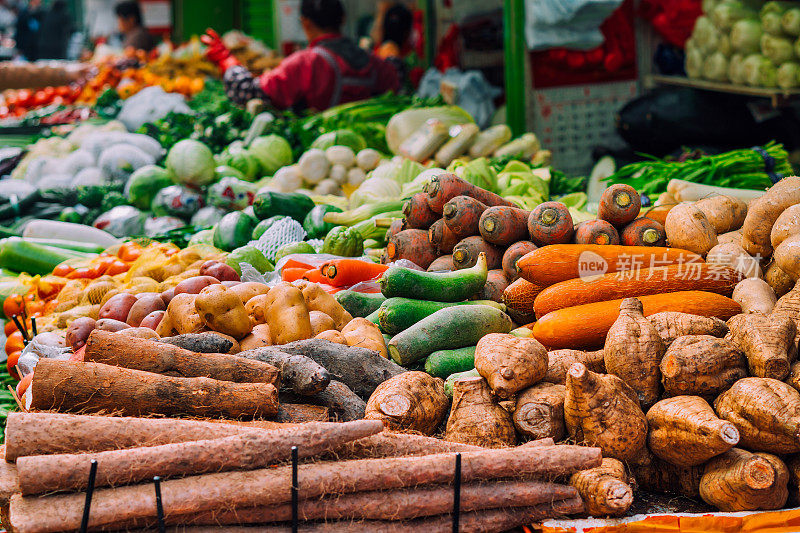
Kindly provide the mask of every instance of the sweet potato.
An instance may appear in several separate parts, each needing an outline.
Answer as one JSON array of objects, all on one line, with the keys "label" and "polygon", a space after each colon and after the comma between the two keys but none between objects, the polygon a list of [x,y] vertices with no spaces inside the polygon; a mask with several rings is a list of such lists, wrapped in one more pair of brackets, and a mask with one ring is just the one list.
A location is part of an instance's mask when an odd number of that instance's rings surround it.
[{"label": "sweet potato", "polygon": [[548,358],[546,350],[539,342],[532,338],[520,338],[509,334],[491,333],[482,337],[477,345],[475,355],[475,367],[478,371],[487,381],[489,386],[496,395],[503,399],[508,399],[520,391],[533,385],[542,379],[547,372]]},{"label": "sweet potato", "polygon": [[737,381],[731,388],[721,394],[714,402],[714,407],[718,416],[733,423],[740,433],[740,446],[756,451],[763,451],[780,454],[797,453],[800,449],[800,393],[789,385],[771,378],[749,377]]},{"label": "sweet potato", "polygon": [[747,204],[742,199],[730,196],[722,195],[717,195],[698,200],[695,205],[705,216],[718,235],[737,230],[741,228],[747,214]]},{"label": "sweet potato", "polygon": [[741,305],[743,313],[751,313],[770,314],[777,301],[774,290],[763,280],[755,277],[740,281],[735,287],[731,297],[735,301]]},{"label": "sweet potato", "polygon": [[439,254],[451,254],[456,244],[460,241],[460,237],[453,233],[445,223],[443,218],[434,222],[428,229],[428,238],[431,244],[435,247]]},{"label": "sweet potato", "polygon": [[109,318],[102,318],[104,319],[97,320],[94,328],[102,331],[116,332],[131,328],[132,327],[125,322]]},{"label": "sweet potato", "polygon": [[701,210],[691,203],[683,203],[675,206],[667,215],[665,229],[669,245],[683,249],[705,256],[718,243],[716,231]]},{"label": "sweet potato", "polygon": [[648,318],[658,332],[667,347],[674,341],[680,337],[688,335],[709,335],[715,337],[724,337],[728,332],[728,327],[725,322],[717,318],[695,315],[686,313],[666,311],[652,314]]},{"label": "sweet potato", "polygon": [[566,391],[564,385],[541,382],[520,392],[518,396],[513,414],[513,421],[518,433],[532,439],[551,438],[559,442],[565,435],[564,412],[564,402]]},{"label": "sweet potato", "polygon": [[331,330],[324,331],[316,335],[314,339],[324,340],[339,344],[347,345],[347,341],[343,334],[335,329]]},{"label": "sweet potato", "polygon": [[510,414],[496,403],[485,380],[480,377],[457,379],[454,384],[453,395],[453,403],[447,423],[444,439],[453,442],[457,442],[492,448],[516,445],[516,435]]},{"label": "sweet potato", "polygon": [[479,236],[472,236],[461,240],[455,247],[453,251],[453,262],[457,269],[470,268],[476,264],[480,253],[485,253],[488,267],[491,270],[502,268],[503,249],[489,243]]},{"label": "sweet potato", "polygon": [[537,247],[531,242],[524,239],[513,244],[507,248],[503,255],[502,262],[502,268],[509,282],[514,282],[519,276],[516,266],[517,260],[529,252],[533,251]]},{"label": "sweet potato", "polygon": [[345,338],[349,346],[361,347],[375,351],[384,358],[388,359],[389,355],[385,340],[378,326],[362,317],[355,317],[348,324],[341,329],[341,333]]},{"label": "sweet potato", "polygon": [[128,327],[130,328],[123,329],[118,332],[122,335],[136,338],[155,340],[159,339],[158,334],[152,329],[145,327]]},{"label": "sweet potato", "polygon": [[245,351],[267,346],[271,346],[272,342],[268,324],[256,324],[252,329],[251,333],[245,337],[240,342],[240,350]]},{"label": "sweet potato", "polygon": [[563,203],[550,201],[541,204],[531,211],[528,220],[528,230],[532,242],[538,246],[569,243],[574,235],[574,223],[567,207]]},{"label": "sweet potato", "polygon": [[640,217],[625,226],[620,235],[620,241],[622,245],[631,246],[655,246],[662,247],[666,245],[666,233],[662,224],[646,217]]},{"label": "sweet potato", "polygon": [[776,220],[771,231],[770,238],[771,246],[776,249],[783,241],[792,236],[800,234],[800,203],[787,207]]},{"label": "sweet potato", "polygon": [[795,234],[785,239],[774,249],[773,256],[775,262],[779,268],[789,276],[792,280],[796,281],[800,280],[800,234]]},{"label": "sweet potato", "polygon": [[620,238],[619,234],[612,224],[606,221],[597,219],[588,221],[578,224],[575,229],[574,242],[578,244],[615,245],[620,245]]},{"label": "sweet potato", "polygon": [[420,229],[407,229],[396,234],[389,239],[386,251],[389,260],[394,261],[405,259],[412,261],[420,267],[426,269],[438,256],[436,248],[429,240],[427,231]]},{"label": "sweet potato", "polygon": [[558,384],[564,384],[566,380],[566,376],[569,369],[574,363],[579,363],[583,364],[591,371],[602,374],[606,373],[604,358],[604,350],[589,352],[567,349],[561,349],[548,352],[548,370],[542,381]]},{"label": "sweet potato", "polygon": [[598,219],[607,221],[618,228],[623,228],[637,217],[641,207],[641,199],[637,191],[629,185],[621,184],[615,184],[605,189],[601,196],[598,209]]},{"label": "sweet potato", "polygon": [[403,205],[402,211],[408,228],[415,229],[427,229],[439,218],[437,214],[430,209],[427,200],[427,195],[424,193],[417,193],[408,199]]},{"label": "sweet potato", "polygon": [[740,228],[739,230],[733,231],[718,235],[718,244],[733,243],[741,247],[742,239],[742,232]]},{"label": "sweet potato", "polygon": [[228,292],[227,288],[221,284],[217,284],[204,288],[195,298],[195,309],[205,325],[213,330],[233,337],[239,341],[250,333],[252,329],[249,317],[239,297],[234,293]]},{"label": "sweet potato", "polygon": [[320,333],[327,330],[336,330],[336,324],[330,316],[321,311],[311,310],[309,314],[312,332],[312,336],[316,337]]},{"label": "sweet potato", "polygon": [[795,339],[797,332],[795,323],[788,318],[779,316],[769,317],[759,314],[741,314],[731,318],[728,322],[729,332],[728,337],[741,348],[747,358],[750,374],[754,376],[782,380],[788,375],[791,362],[797,357]]},{"label": "sweet potato", "polygon": [[266,297],[267,310],[266,316],[273,344],[284,344],[289,342],[311,338],[312,334],[309,312],[301,290],[289,284],[282,283],[272,287]]},{"label": "sweet potato", "polygon": [[220,281],[213,277],[209,276],[195,276],[184,280],[177,284],[174,289],[173,296],[176,296],[180,294],[199,294],[200,291],[207,286],[220,283]]},{"label": "sweet potato", "polygon": [[393,377],[379,385],[371,395],[367,404],[365,418],[370,419],[382,420],[387,427],[393,430],[405,430],[416,431],[431,436],[447,415],[449,404],[449,400],[444,391],[444,382],[439,378],[435,378],[423,372],[411,371]]},{"label": "sweet potato", "polygon": [[648,407],[654,404],[659,399],[660,385],[660,374],[659,363],[666,349],[658,332],[644,315],[641,301],[635,298],[626,298],[621,303],[619,316],[608,332],[604,349],[604,361],[607,372],[619,377],[637,393],[641,404]]},{"label": "sweet potato", "polygon": [[774,261],[769,264],[764,273],[764,279],[773,290],[777,298],[779,298],[789,292],[795,285],[795,283],[789,275],[780,269],[780,268]]},{"label": "sweet potato", "polygon": [[706,259],[706,263],[725,266],[735,269],[747,278],[756,278],[761,277],[761,268],[758,260],[749,255],[742,247],[734,243],[720,243],[713,247],[708,253]]},{"label": "sweet potato", "polygon": [[772,317],[783,317],[791,319],[797,327],[798,333],[795,341],[800,341],[800,281],[798,281],[791,290],[779,298],[770,315]]},{"label": "sweet potato", "polygon": [[576,488],[584,502],[586,512],[591,515],[599,517],[606,516],[617,516],[624,515],[633,503],[633,490],[629,483],[629,478],[624,464],[616,459],[604,458],[600,466],[573,474],[570,479],[570,484]]},{"label": "sweet potato", "polygon": [[728,340],[708,335],[685,335],[678,338],[670,344],[660,362],[660,367],[665,396],[695,395],[711,400],[741,378],[747,377],[747,360],[738,346]]},{"label": "sweet potato", "polygon": [[469,196],[456,196],[447,202],[443,208],[443,217],[447,225],[454,234],[458,235],[461,239],[479,234],[479,221],[482,213],[489,207],[478,200]]},{"label": "sweet potato", "polygon": [[481,300],[490,300],[498,302],[502,302],[503,295],[506,289],[509,285],[509,281],[506,277],[505,272],[501,269],[488,270],[487,281],[483,288],[477,294],[474,298]]},{"label": "sweet potato", "polygon": [[567,372],[564,412],[566,426],[571,438],[577,443],[583,443],[601,448],[604,457],[610,457],[625,461],[631,460],[639,454],[646,444],[647,430],[646,418],[639,405],[637,394],[619,378],[613,375],[602,375],[591,372],[582,364],[574,363]]},{"label": "sweet potato", "polygon": [[498,206],[487,208],[482,214],[479,223],[479,230],[481,235],[486,241],[499,246],[507,246],[521,240],[525,240],[528,236],[527,222],[530,212],[526,210],[514,207]]},{"label": "sweet potato", "polygon": [[800,177],[791,176],[782,179],[774,185],[762,196],[752,201],[748,207],[748,212],[742,227],[743,236],[742,247],[753,256],[768,257],[772,252],[773,248],[770,240],[772,229],[776,221],[785,209],[800,202]]},{"label": "sweet potato", "polygon": [[646,414],[649,428],[648,439],[648,447],[656,456],[677,466],[685,467],[696,466],[704,463],[711,458],[726,452],[739,442],[739,432],[732,423],[719,419],[706,401],[696,396],[678,396],[658,401]]},{"label": "sweet potato", "polygon": [[787,487],[789,476],[788,470],[781,460],[770,454],[754,453],[738,448],[734,448],[724,454],[711,460],[705,467],[700,486],[700,494],[705,502],[725,512],[747,511],[763,509],[781,509],[789,496]]}]

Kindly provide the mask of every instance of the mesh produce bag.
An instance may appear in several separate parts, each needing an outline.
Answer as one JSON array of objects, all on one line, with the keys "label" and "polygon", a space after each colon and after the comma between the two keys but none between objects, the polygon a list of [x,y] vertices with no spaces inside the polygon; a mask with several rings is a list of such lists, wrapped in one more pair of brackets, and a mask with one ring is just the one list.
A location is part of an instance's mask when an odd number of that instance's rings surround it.
[{"label": "mesh produce bag", "polygon": [[300,223],[293,219],[289,218],[285,218],[277,221],[268,229],[264,232],[258,240],[250,241],[249,244],[253,246],[263,253],[268,260],[274,261],[277,250],[284,245],[304,240],[307,234]]}]

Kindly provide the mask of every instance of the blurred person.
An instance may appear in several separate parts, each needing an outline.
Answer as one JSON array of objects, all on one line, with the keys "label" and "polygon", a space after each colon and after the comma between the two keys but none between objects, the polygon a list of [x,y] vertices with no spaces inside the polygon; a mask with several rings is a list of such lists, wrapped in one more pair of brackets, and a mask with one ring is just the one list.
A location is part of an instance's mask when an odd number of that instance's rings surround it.
[{"label": "blurred person", "polygon": [[413,21],[413,13],[402,3],[380,2],[374,25],[372,35],[375,40],[376,46],[375,54],[382,59],[390,58],[402,58],[410,53],[409,41],[411,36]]},{"label": "blurred person", "polygon": [[155,39],[142,24],[142,17],[140,7],[135,0],[121,2],[115,6],[115,13],[117,17],[118,27],[123,36],[123,40],[122,44],[123,48],[131,47],[137,50],[151,51],[155,46]]},{"label": "blurred person", "polygon": [[67,48],[74,28],[71,16],[68,9],[66,0],[54,0],[48,11],[43,15],[42,19],[41,30],[38,37],[38,54],[40,59],[66,59],[67,55]]},{"label": "blurred person", "polygon": [[9,31],[15,28],[17,19],[17,16],[13,7],[9,5],[8,0],[0,0],[0,31],[4,32]]},{"label": "blurred person", "polygon": [[28,4],[20,8],[17,18],[15,33],[15,38],[17,49],[22,56],[29,61],[35,61],[38,57],[38,35],[41,29],[42,14],[41,5],[41,0],[29,0]]},{"label": "blurred person", "polygon": [[256,78],[234,58],[216,33],[211,29],[201,38],[208,46],[207,57],[218,65],[222,71],[227,93],[230,98],[241,104],[258,97],[277,109],[306,109],[323,110],[342,103],[365,99],[399,88],[399,79],[395,68],[375,55],[363,50],[352,40],[341,35],[341,30],[345,14],[340,0],[302,0],[300,6],[301,24],[309,43],[307,48],[294,53],[285,58],[278,67]]}]

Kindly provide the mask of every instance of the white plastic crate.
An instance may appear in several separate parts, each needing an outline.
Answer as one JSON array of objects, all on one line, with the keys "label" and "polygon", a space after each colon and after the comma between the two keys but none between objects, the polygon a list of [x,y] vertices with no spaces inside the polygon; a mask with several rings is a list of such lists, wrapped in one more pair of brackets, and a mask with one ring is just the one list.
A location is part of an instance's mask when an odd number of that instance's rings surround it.
[{"label": "white plastic crate", "polygon": [[535,89],[530,97],[528,123],[540,139],[543,147],[552,151],[554,167],[571,175],[585,175],[590,172],[592,165],[592,150],[598,145],[617,145],[623,142],[615,133],[615,115],[625,104],[637,95],[637,81],[599,83],[598,84]]}]

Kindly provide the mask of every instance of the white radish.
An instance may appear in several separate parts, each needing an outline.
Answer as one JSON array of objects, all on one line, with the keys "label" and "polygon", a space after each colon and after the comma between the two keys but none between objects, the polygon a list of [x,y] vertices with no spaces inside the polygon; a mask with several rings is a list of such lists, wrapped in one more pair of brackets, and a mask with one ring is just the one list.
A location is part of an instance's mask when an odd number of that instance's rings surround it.
[{"label": "white radish", "polygon": [[365,171],[358,167],[354,167],[348,171],[347,176],[347,184],[354,186],[358,186],[366,180],[366,175]]},{"label": "white radish", "polygon": [[315,184],[319,183],[327,177],[330,169],[330,163],[322,150],[318,149],[310,149],[303,154],[300,158],[297,165],[299,171],[301,175],[307,182]]},{"label": "white radish", "polygon": [[325,150],[325,154],[329,162],[333,165],[341,165],[347,168],[354,166],[356,157],[354,152],[350,147],[335,145],[337,146],[332,146]]},{"label": "white radish", "polygon": [[341,185],[347,181],[348,174],[348,170],[345,166],[338,164],[334,164],[331,168],[328,178],[332,180]]},{"label": "white radish", "polygon": [[365,172],[368,172],[376,168],[381,163],[381,154],[376,150],[369,148],[367,148],[360,151],[356,154],[356,165]]},{"label": "white radish", "polygon": [[302,186],[303,177],[296,165],[289,166],[280,168],[275,174],[273,178],[269,183],[270,186],[281,192],[293,192]]}]

